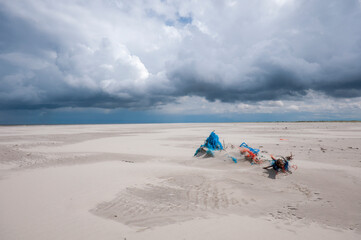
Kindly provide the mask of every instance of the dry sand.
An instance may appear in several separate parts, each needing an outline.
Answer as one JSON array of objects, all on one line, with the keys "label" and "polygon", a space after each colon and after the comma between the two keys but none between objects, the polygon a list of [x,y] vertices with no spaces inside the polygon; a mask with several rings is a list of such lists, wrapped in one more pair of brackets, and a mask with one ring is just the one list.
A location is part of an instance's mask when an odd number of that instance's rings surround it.
[{"label": "dry sand", "polygon": [[[0,127],[0,239],[32,239],[36,240],[49,239],[189,239],[361,239],[361,123],[226,123],[220,124],[88,125],[50,126],[18,126]],[[263,156],[295,154],[295,159],[291,162],[299,167],[291,175],[275,174],[273,170],[264,170],[260,165],[252,165],[238,156],[238,164],[221,154],[215,158],[194,158],[193,154],[213,129],[226,143],[241,144],[244,140],[252,147],[261,148]]]}]

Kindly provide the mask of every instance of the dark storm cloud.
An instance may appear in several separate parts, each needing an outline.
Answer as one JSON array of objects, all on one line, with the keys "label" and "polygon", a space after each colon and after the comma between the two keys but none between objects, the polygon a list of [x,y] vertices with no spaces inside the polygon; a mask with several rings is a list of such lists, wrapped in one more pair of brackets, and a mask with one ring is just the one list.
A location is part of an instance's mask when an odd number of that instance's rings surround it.
[{"label": "dark storm cloud", "polygon": [[3,1],[0,5],[0,109],[27,109],[73,107],[124,108],[139,108],[144,109],[174,101],[179,97],[188,95],[205,97],[209,101],[235,102],[292,99],[301,101],[310,90],[338,98],[361,97],[361,5],[359,0],[333,1],[295,1],[291,0],[257,1],[208,1],[200,3],[191,1],[170,2],[164,1],[66,1],[58,2],[41,0],[25,2],[21,1]]},{"label": "dark storm cloud", "polygon": [[[349,98],[361,96],[361,32],[359,27],[361,23],[360,6],[359,1],[302,1],[291,6],[287,6],[287,1],[277,13],[278,17],[273,17],[265,14],[264,19],[270,22],[265,23],[268,28],[258,23],[261,19],[256,19],[252,22],[248,22],[249,26],[242,28],[242,22],[243,16],[236,16],[230,22],[234,24],[231,29],[221,26],[217,30],[218,36],[204,40],[204,32],[194,32],[189,41],[185,40],[183,51],[168,74],[169,78],[174,80],[180,95],[189,94],[203,96],[212,101],[218,99],[225,102],[270,100],[283,99],[300,99],[310,90],[319,91],[333,97]],[[239,23],[238,29],[234,23]]]},{"label": "dark storm cloud", "polygon": [[199,75],[193,66],[185,66],[184,69],[178,69],[170,74],[168,78],[172,79],[177,90],[176,94],[180,96],[189,95],[201,96],[210,101],[220,100],[224,102],[249,101],[253,101],[274,100],[292,98],[299,98],[305,95],[310,87],[293,72],[288,70],[279,68],[276,66],[268,66],[264,64],[259,64],[258,67],[263,68],[262,72],[249,73],[248,75],[244,76],[247,80],[239,79],[234,80],[235,83],[228,84],[222,81],[222,76],[214,74],[211,79],[205,79],[204,76]]}]

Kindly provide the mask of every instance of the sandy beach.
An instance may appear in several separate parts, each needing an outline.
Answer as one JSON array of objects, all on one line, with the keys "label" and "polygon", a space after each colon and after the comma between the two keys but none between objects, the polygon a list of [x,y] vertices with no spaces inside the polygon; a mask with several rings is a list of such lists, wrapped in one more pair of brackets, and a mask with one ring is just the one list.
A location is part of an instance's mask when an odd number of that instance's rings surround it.
[{"label": "sandy beach", "polygon": [[[361,239],[361,122],[329,122],[285,123],[238,123],[172,124],[72,125],[37,126],[0,126],[0,239],[8,240],[77,239],[231,239]],[[292,174],[276,173],[273,169],[266,170],[261,168],[268,165],[267,161],[260,165],[252,165],[239,154],[237,163],[221,155],[214,158],[197,158],[192,155],[214,129],[223,142],[239,146],[243,142],[260,149],[265,159],[271,154],[284,156],[294,154]]]}]

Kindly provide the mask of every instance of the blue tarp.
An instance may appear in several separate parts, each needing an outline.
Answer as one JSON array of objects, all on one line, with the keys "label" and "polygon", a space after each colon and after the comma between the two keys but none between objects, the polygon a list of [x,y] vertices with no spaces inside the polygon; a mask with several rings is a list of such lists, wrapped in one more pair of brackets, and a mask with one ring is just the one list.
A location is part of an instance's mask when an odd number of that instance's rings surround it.
[{"label": "blue tarp", "polygon": [[215,150],[223,150],[223,147],[219,139],[218,135],[213,132],[212,132],[208,138],[206,139],[205,144],[200,147],[207,147],[208,149]]},{"label": "blue tarp", "polygon": [[[219,139],[218,135],[213,132],[212,132],[206,140],[204,144],[199,147],[196,151],[194,155],[195,157],[200,152],[202,152],[206,154],[206,156],[211,157],[209,156],[214,157],[214,151],[222,150],[224,149],[223,146],[219,140]],[[237,159],[236,158],[231,156],[227,153],[227,156],[232,159],[235,163],[237,163]],[[202,148],[207,148],[207,150],[206,151]]]},{"label": "blue tarp", "polygon": [[199,153],[202,147],[204,147],[208,148],[208,149],[207,153],[209,151],[211,155],[215,155],[213,153],[213,151],[218,150],[223,150],[223,147],[219,139],[218,135],[213,132],[212,132],[208,138],[206,139],[205,143],[198,148],[194,155],[195,156]]}]

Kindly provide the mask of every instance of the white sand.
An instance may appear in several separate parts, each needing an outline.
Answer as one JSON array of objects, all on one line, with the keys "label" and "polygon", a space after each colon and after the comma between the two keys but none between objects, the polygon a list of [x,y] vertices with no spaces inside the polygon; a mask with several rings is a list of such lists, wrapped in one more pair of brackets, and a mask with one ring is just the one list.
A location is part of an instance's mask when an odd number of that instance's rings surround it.
[{"label": "white sand", "polygon": [[[361,123],[230,123],[226,124],[171,124],[137,125],[93,125],[0,127],[0,239],[188,239],[361,239]],[[263,156],[295,154],[295,159],[291,162],[299,167],[290,175],[281,174],[275,175],[273,170],[263,170],[261,166],[251,165],[238,156],[238,164],[220,154],[217,158],[198,159],[191,156],[213,129],[226,143],[241,144],[244,140],[251,146],[263,150]]]}]

